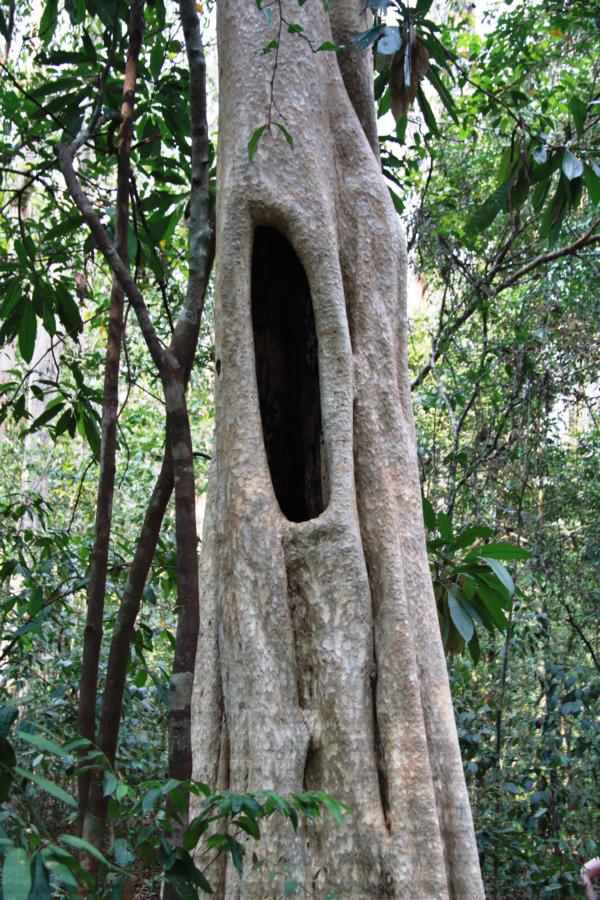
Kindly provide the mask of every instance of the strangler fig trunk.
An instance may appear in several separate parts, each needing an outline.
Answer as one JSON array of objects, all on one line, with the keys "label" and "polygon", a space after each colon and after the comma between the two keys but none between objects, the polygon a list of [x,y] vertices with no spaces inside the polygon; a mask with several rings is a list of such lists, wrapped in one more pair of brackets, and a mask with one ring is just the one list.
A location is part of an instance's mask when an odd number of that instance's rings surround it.
[{"label": "strangler fig trunk", "polygon": [[[195,777],[239,791],[272,788],[281,793],[320,788],[348,804],[354,811],[344,832],[331,820],[303,829],[296,840],[287,824],[273,821],[257,851],[268,863],[254,872],[248,860],[242,883],[233,869],[212,874],[221,898],[281,897],[283,878],[296,878],[311,896],[323,896],[333,887],[344,897],[481,898],[483,893],[425,547],[406,355],[405,246],[374,150],[367,55],[339,59],[334,52],[313,52],[307,40],[282,28],[274,78],[275,55],[259,52],[277,35],[279,6],[271,3],[272,22],[250,2],[218,1],[220,120],[217,227],[215,459],[207,503],[201,575],[201,627],[193,699]],[[321,2],[282,1],[284,20],[301,24],[314,45],[365,27],[361,0],[332,1],[331,24]],[[264,133],[253,161],[248,160],[249,135],[271,115],[292,133],[293,149],[276,126]]]}]

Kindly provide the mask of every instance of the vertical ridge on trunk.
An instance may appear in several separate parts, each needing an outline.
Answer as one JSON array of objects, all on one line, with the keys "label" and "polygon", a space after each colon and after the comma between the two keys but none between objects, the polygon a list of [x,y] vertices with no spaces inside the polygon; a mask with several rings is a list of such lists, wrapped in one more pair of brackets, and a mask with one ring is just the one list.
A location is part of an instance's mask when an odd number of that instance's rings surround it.
[{"label": "vertical ridge on trunk", "polygon": [[[368,84],[365,72],[354,83],[346,66],[345,85],[335,53],[313,53],[307,42],[282,31],[275,73],[272,56],[256,53],[273,38],[273,28],[255,8],[221,0],[217,7],[221,80],[215,316],[217,369],[215,446],[203,540],[201,615],[204,626],[198,649],[193,698],[195,777],[234,790],[272,788],[284,794],[316,785],[349,805],[353,811],[345,831],[329,820],[302,828],[297,840],[275,819],[264,832],[259,851],[268,864],[239,878],[230,864],[215,880],[217,897],[263,900],[294,876],[313,897],[336,889],[342,896],[482,900],[483,891],[426,554],[406,357],[405,249],[396,214],[370,143],[348,95],[348,86]],[[265,400],[288,365],[298,374],[298,361],[309,344],[307,327],[275,322],[275,298],[295,303],[309,296],[314,316],[316,377],[282,391],[288,411],[297,418],[287,445],[316,446],[316,423],[299,429],[301,404],[319,395],[322,502],[316,507],[291,510],[282,496],[272,441],[273,414]],[[331,40],[330,22],[321,4],[298,8],[296,0],[282,0],[282,14],[322,40]],[[248,159],[247,141],[269,114],[271,85],[294,142],[293,150],[277,128],[265,131],[253,162]],[[353,30],[342,15],[349,5],[359,15],[363,0],[332,0],[336,30]],[[285,359],[275,373],[264,370],[271,339]],[[297,484],[308,482],[305,462],[296,465]],[[218,762],[224,739],[228,748],[228,772]]]}]

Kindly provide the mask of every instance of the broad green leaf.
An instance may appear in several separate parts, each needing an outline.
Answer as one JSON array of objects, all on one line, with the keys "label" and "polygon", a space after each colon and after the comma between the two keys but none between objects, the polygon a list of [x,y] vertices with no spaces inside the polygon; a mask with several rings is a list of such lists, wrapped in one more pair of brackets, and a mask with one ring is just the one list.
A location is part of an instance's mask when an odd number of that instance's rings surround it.
[{"label": "broad green leaf", "polygon": [[586,164],[584,167],[584,176],[585,182],[590,198],[594,204],[600,204],[600,172],[596,172],[593,166]]},{"label": "broad green leaf", "polygon": [[83,325],[80,313],[77,305],[73,299],[71,292],[64,283],[59,282],[54,285],[58,316],[67,331],[72,337],[82,331]]},{"label": "broad green leaf", "polygon": [[27,363],[31,362],[34,350],[37,330],[37,320],[32,303],[28,299],[24,303],[18,331],[18,338],[19,350],[23,358]]},{"label": "broad green leaf", "polygon": [[478,555],[484,552],[487,559],[506,560],[523,560],[531,558],[531,553],[524,548],[509,543],[499,542],[482,545],[478,549]]},{"label": "broad green leaf", "polygon": [[47,0],[44,10],[40,20],[39,30],[39,34],[44,43],[48,43],[51,39],[56,28],[58,13],[58,0]]},{"label": "broad green leaf", "polygon": [[577,96],[573,96],[569,102],[569,109],[573,118],[578,135],[582,137],[584,132],[586,115],[587,115],[587,104],[582,99]]},{"label": "broad green leaf", "polygon": [[478,593],[487,612],[495,627],[504,630],[508,627],[508,622],[502,609],[503,601],[497,592],[488,587],[484,582],[479,581],[478,586]]},{"label": "broad green leaf", "polygon": [[8,799],[10,791],[14,778],[14,767],[16,762],[16,758],[13,746],[6,738],[0,738],[0,803]]},{"label": "broad green leaf", "polygon": [[18,715],[18,708],[12,704],[5,704],[0,710],[0,738],[6,738],[12,726]]},{"label": "broad green leaf", "polygon": [[28,431],[33,432],[41,428],[54,418],[64,407],[64,401],[55,397],[54,399],[50,401],[43,412],[34,421]]},{"label": "broad green leaf", "polygon": [[260,140],[262,136],[267,128],[267,124],[263,124],[254,131],[248,143],[248,158],[250,162],[252,162],[256,154]]},{"label": "broad green leaf", "polygon": [[458,599],[451,590],[448,590],[448,603],[450,615],[453,623],[467,645],[472,638],[474,633],[474,626],[473,621],[464,609]]},{"label": "broad green leaf", "polygon": [[52,894],[48,872],[41,854],[37,853],[34,858],[33,871],[33,883],[29,894],[27,900],[51,900]]},{"label": "broad green leaf", "polygon": [[244,846],[230,835],[225,835],[227,843],[227,852],[229,852],[232,858],[233,863],[239,875],[241,875],[243,871]]},{"label": "broad green leaf", "polygon": [[292,136],[290,132],[286,129],[284,125],[278,122],[277,121],[276,127],[281,131],[290,147],[293,149],[294,145],[294,141]]},{"label": "broad green leaf", "polygon": [[501,583],[506,589],[510,595],[514,594],[515,588],[514,582],[509,572],[497,559],[481,556],[480,558],[493,572]]},{"label": "broad green leaf", "polygon": [[455,109],[454,101],[450,93],[444,84],[441,77],[441,71],[435,66],[430,66],[426,74],[426,76],[436,90],[445,107],[455,124],[459,124]]},{"label": "broad green leaf", "polygon": [[444,512],[440,512],[437,517],[438,528],[442,537],[446,543],[450,543],[453,538],[453,534],[452,523],[449,517]]},{"label": "broad green leaf", "polygon": [[408,116],[409,115],[405,114],[398,119],[395,130],[396,136],[400,142],[400,143],[404,143],[405,139],[408,122]]},{"label": "broad green leaf", "polygon": [[430,105],[424,93],[420,87],[417,88],[417,99],[424,118],[425,123],[430,131],[438,137],[440,134],[436,121],[436,120]]},{"label": "broad green leaf", "polygon": [[77,803],[75,799],[63,789],[51,781],[35,773],[23,769],[19,767],[15,767],[15,773],[21,777],[32,782],[45,791],[53,796],[60,801],[73,808],[77,808]]},{"label": "broad green leaf", "polygon": [[3,900],[27,900],[31,886],[31,880],[30,863],[26,851],[22,848],[14,847],[6,856],[2,870],[2,882]]},{"label": "broad green leaf", "polygon": [[316,52],[326,51],[339,53],[342,49],[342,47],[330,41],[324,41],[316,48]]},{"label": "broad green leaf", "polygon": [[510,180],[506,179],[484,202],[472,215],[466,226],[466,232],[473,234],[483,231],[490,226],[500,211],[506,209],[507,205],[510,188]]},{"label": "broad green leaf", "polygon": [[479,642],[476,630],[468,644],[469,652],[474,663],[476,665],[478,664],[481,655]]},{"label": "broad green leaf", "polygon": [[359,33],[352,38],[352,43],[361,49],[366,49],[372,45],[381,35],[385,29],[386,26],[382,25],[378,25]]},{"label": "broad green leaf", "polygon": [[581,176],[584,170],[582,162],[567,149],[564,152],[562,162],[562,170],[566,178],[570,181]]},{"label": "broad green leaf", "polygon": [[455,538],[453,546],[457,549],[469,546],[477,539],[486,539],[494,532],[489,526],[479,526],[475,525],[467,528],[460,532],[458,536]]},{"label": "broad green leaf", "polygon": [[41,735],[22,731],[16,731],[16,737],[30,744],[37,749],[43,751],[51,753],[62,758],[68,755],[59,745]]},{"label": "broad green leaf", "polygon": [[103,771],[103,796],[105,797],[113,795],[116,790],[118,783],[118,781],[115,775],[112,771]]},{"label": "broad green leaf", "polygon": [[432,504],[427,498],[423,498],[423,511],[424,523],[427,530],[432,531],[436,529],[437,519]]},{"label": "broad green leaf", "polygon": [[113,868],[111,863],[106,858],[99,850],[87,841],[77,836],[68,834],[59,834],[59,840],[71,847],[77,850],[88,854],[104,865],[110,868]]}]

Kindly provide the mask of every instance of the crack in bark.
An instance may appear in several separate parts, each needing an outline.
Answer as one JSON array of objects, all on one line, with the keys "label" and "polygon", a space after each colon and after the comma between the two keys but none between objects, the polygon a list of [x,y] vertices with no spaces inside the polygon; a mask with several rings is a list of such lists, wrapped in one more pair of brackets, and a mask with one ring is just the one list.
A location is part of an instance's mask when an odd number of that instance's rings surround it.
[{"label": "crack in bark", "polygon": [[374,750],[379,790],[384,819],[387,831],[391,836],[392,826],[389,797],[389,789],[382,741],[379,726],[377,708],[377,679],[378,675],[376,646],[375,641],[375,634],[373,634],[373,666],[371,674],[372,705],[373,715]]}]

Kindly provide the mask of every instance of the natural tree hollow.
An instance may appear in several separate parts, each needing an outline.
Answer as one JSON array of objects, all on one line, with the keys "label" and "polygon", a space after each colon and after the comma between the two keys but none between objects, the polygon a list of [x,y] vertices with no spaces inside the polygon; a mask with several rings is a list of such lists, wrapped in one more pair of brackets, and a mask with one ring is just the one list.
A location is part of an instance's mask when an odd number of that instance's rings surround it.
[{"label": "natural tree hollow", "polygon": [[324,510],[324,486],[321,446],[322,437],[318,361],[318,344],[309,285],[302,265],[289,241],[276,228],[258,227],[255,232],[253,245],[251,299],[256,372],[261,418],[266,453],[274,490],[282,512],[290,521],[299,522],[318,517]]}]

